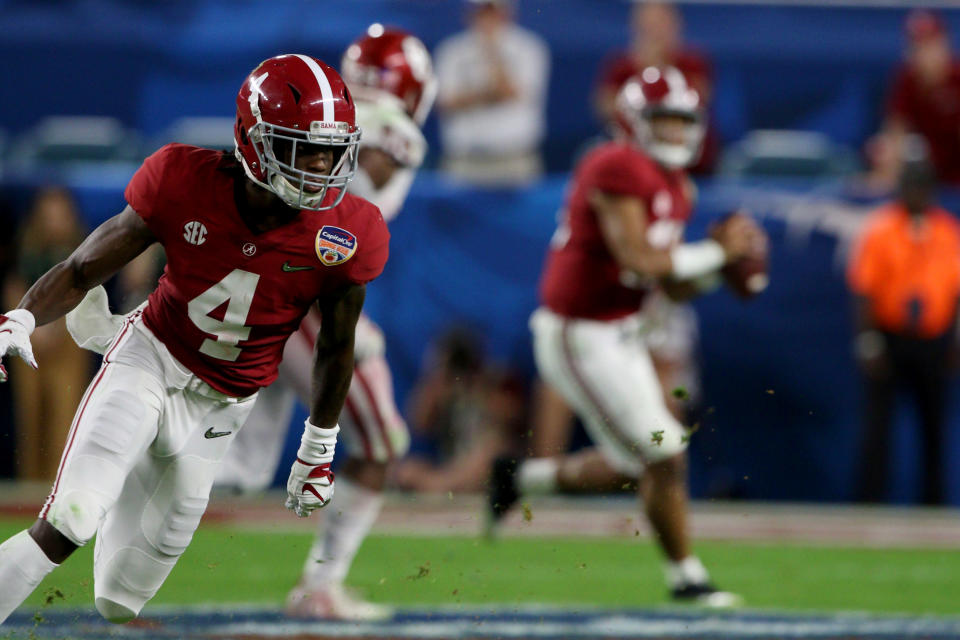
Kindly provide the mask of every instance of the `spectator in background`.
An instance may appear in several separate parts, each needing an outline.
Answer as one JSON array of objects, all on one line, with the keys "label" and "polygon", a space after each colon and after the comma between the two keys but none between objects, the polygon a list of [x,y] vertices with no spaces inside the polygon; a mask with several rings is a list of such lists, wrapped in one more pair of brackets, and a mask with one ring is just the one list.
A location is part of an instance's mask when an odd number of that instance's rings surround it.
[{"label": "spectator in background", "polygon": [[[9,359],[7,366],[13,368],[11,378],[14,394],[14,409],[17,437],[16,461],[19,478],[25,480],[53,480],[59,463],[59,453],[63,446],[76,408],[91,377],[91,361],[89,355],[74,344],[66,329],[63,318],[57,321],[37,328],[31,338],[36,359],[42,365],[38,371],[31,371],[26,363],[16,358]],[[19,255],[3,287],[6,308],[14,308],[31,285],[51,268],[66,258],[86,236],[76,206],[70,193],[62,188],[54,187],[39,191],[21,228],[18,239]]]},{"label": "spectator in background", "polygon": [[927,160],[914,158],[906,161],[900,176],[898,199],[872,213],[865,224],[849,263],[848,280],[856,302],[856,329],[855,352],[866,382],[859,498],[873,503],[883,500],[887,490],[891,421],[896,393],[900,390],[908,391],[916,403],[922,429],[924,478],[922,500],[928,504],[941,504],[944,500],[941,449],[944,439],[946,388],[951,356],[956,353],[957,304],[960,299],[960,224],[947,212],[933,203],[935,180],[933,169]]},{"label": "spectator in background", "polygon": [[538,178],[543,170],[539,147],[546,130],[546,101],[549,76],[549,50],[541,37],[513,23],[513,0],[469,0],[468,29],[441,42],[435,54],[439,93],[438,100],[444,169],[460,179],[487,186],[504,186],[528,184]]},{"label": "spectator in background", "polygon": [[953,58],[946,29],[939,17],[929,11],[915,11],[908,15],[905,27],[907,42],[905,63],[897,72],[889,98],[886,129],[895,135],[913,131],[925,138],[930,148],[931,159],[940,180],[960,185],[960,63]]},{"label": "spectator in background", "polygon": [[405,490],[436,492],[481,490],[486,482],[490,466],[496,457],[519,452],[519,440],[525,424],[525,399],[521,385],[515,376],[486,362],[477,338],[465,329],[455,329],[442,336],[428,357],[425,370],[411,395],[411,425],[417,433],[431,441],[436,451],[436,463],[414,456],[400,462],[395,475],[396,485]]},{"label": "spectator in background", "polygon": [[[650,66],[661,68],[671,66],[677,68],[684,76],[688,84],[699,93],[705,112],[709,112],[712,90],[712,71],[710,63],[704,54],[684,45],[682,37],[683,21],[678,9],[670,2],[648,2],[635,0],[631,18],[632,36],[629,49],[614,56],[604,66],[594,94],[595,109],[602,121],[608,125],[614,121],[616,95],[628,79]],[[718,155],[719,145],[715,130],[708,124],[700,159],[691,169],[691,173],[707,173],[711,171]]]}]

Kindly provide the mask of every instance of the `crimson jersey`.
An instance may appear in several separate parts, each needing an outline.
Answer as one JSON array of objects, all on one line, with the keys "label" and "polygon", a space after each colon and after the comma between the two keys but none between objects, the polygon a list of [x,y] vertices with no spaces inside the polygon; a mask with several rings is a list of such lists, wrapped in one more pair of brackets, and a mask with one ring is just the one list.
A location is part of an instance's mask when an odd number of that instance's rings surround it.
[{"label": "crimson jersey", "polygon": [[552,239],[541,283],[542,304],[560,315],[610,321],[638,311],[648,290],[647,286],[637,274],[621,269],[608,249],[594,211],[588,201],[588,196],[595,190],[618,195],[634,196],[642,200],[649,217],[647,230],[648,240],[656,247],[667,248],[681,241],[684,225],[691,213],[690,186],[685,171],[665,169],[636,147],[623,142],[609,142],[589,152],[576,168],[560,226]]},{"label": "crimson jersey", "polygon": [[240,217],[233,197],[238,168],[233,158],[226,153],[171,143],[147,158],[125,189],[125,198],[165,248],[167,265],[143,315],[146,326],[163,342],[176,359],[219,392],[238,397],[250,395],[274,381],[285,343],[314,301],[351,283],[363,284],[380,275],[388,256],[389,233],[377,207],[348,193],[337,207],[326,211],[303,211],[290,223],[260,234],[253,233]]}]

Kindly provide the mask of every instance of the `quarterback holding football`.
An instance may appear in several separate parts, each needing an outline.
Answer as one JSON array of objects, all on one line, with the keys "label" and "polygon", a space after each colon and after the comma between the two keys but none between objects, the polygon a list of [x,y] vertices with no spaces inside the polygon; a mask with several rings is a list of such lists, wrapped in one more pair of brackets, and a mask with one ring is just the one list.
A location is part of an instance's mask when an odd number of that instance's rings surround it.
[{"label": "quarterback holding football", "polygon": [[713,288],[724,279],[737,283],[766,260],[766,235],[749,216],[736,213],[712,227],[709,239],[685,243],[683,229],[692,212],[694,188],[684,169],[696,160],[704,133],[700,98],[677,69],[649,67],[623,85],[617,99],[618,138],[590,150],[576,167],[559,226],[551,243],[541,282],[541,305],[531,317],[535,359],[540,376],[559,393],[582,420],[600,455],[579,454],[514,461],[505,458],[495,463],[491,480],[490,515],[495,523],[524,493],[576,490],[609,481],[612,472],[638,479],[648,520],[667,559],[666,575],[673,598],[718,607],[734,606],[740,598],[713,586],[703,565],[691,551],[687,526],[686,451],[689,434],[667,408],[644,338],[652,322],[644,310],[645,299],[657,287],[679,300]]}]

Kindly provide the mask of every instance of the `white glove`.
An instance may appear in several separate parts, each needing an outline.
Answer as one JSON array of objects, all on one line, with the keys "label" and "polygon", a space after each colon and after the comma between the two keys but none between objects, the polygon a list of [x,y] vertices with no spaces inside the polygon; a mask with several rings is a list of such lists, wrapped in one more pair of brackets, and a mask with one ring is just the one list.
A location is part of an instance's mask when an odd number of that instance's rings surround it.
[{"label": "white glove", "polygon": [[34,368],[38,368],[33,352],[29,337],[35,328],[35,319],[32,313],[25,309],[15,309],[0,316],[0,382],[6,382],[8,373],[2,364],[2,358],[8,355],[16,355],[20,357]]},{"label": "white glove", "polygon": [[329,429],[317,428],[307,419],[297,458],[292,466],[287,485],[288,495],[285,506],[293,511],[300,517],[307,517],[315,510],[327,505],[333,497],[334,489],[334,475],[330,466],[333,459],[337,435],[340,429],[338,425]]}]

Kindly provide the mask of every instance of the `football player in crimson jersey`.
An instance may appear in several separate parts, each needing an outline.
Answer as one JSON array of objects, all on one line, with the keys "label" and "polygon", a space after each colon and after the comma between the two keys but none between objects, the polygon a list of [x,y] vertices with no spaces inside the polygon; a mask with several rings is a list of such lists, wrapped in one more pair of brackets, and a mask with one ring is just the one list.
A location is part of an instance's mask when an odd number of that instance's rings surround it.
[{"label": "football player in crimson jersey", "polygon": [[[337,474],[337,509],[324,512],[318,523],[317,537],[304,564],[303,576],[287,598],[287,612],[296,617],[358,620],[383,618],[391,615],[389,608],[364,601],[342,586],[355,555],[379,513],[389,463],[404,456],[409,446],[409,433],[395,402],[382,331],[367,317],[362,315],[357,326],[355,350],[356,366],[339,425],[347,456]],[[427,149],[420,127],[430,110],[436,91],[430,54],[420,40],[405,31],[374,24],[345,50],[340,70],[356,101],[357,121],[363,132],[359,150],[358,171],[348,190],[376,204],[387,221],[397,216]],[[262,391],[258,403],[224,462],[218,482],[248,491],[266,488],[273,479],[286,435],[276,425],[288,423],[298,398],[306,404],[310,396],[310,356],[321,317],[313,310],[286,345],[278,384]]]},{"label": "football player in crimson jersey", "polygon": [[63,316],[94,288],[151,245],[161,242],[169,259],[163,277],[144,307],[129,315],[105,352],[104,364],[81,400],[52,490],[35,524],[0,545],[0,622],[58,565],[95,535],[95,607],[108,621],[130,621],[157,591],[189,543],[205,509],[218,463],[253,407],[257,392],[275,380],[284,344],[314,304],[325,317],[316,339],[310,412],[288,483],[287,507],[303,517],[328,503],[333,493],[332,459],[339,429],[337,422],[353,373],[354,329],[362,308],[366,283],[380,274],[387,258],[389,234],[377,207],[343,189],[356,169],[359,136],[353,100],[338,73],[322,62],[304,55],[283,55],[262,62],[244,82],[238,94],[235,155],[171,143],[146,159],[125,190],[128,207],[96,229],[69,258],[40,278],[14,310],[0,317],[0,355],[17,354],[32,362],[29,336],[33,328]]},{"label": "football player in crimson jersey", "polygon": [[691,551],[686,523],[687,499],[685,456],[688,434],[668,410],[642,334],[649,323],[642,305],[654,286],[680,299],[714,286],[725,264],[765,249],[766,237],[747,216],[736,216],[714,229],[713,238],[695,242],[683,242],[683,228],[692,211],[693,186],[683,169],[696,159],[704,131],[699,98],[676,69],[648,67],[624,85],[617,102],[621,138],[590,151],[576,168],[564,214],[550,247],[541,283],[541,305],[531,318],[535,357],[540,376],[558,392],[583,421],[597,448],[584,454],[517,461],[504,459],[495,463],[491,480],[490,515],[494,524],[523,494],[606,484],[617,473],[641,479],[640,488],[648,518],[667,560],[666,574],[673,598],[719,607],[736,605],[739,597],[713,588],[705,568]]}]

